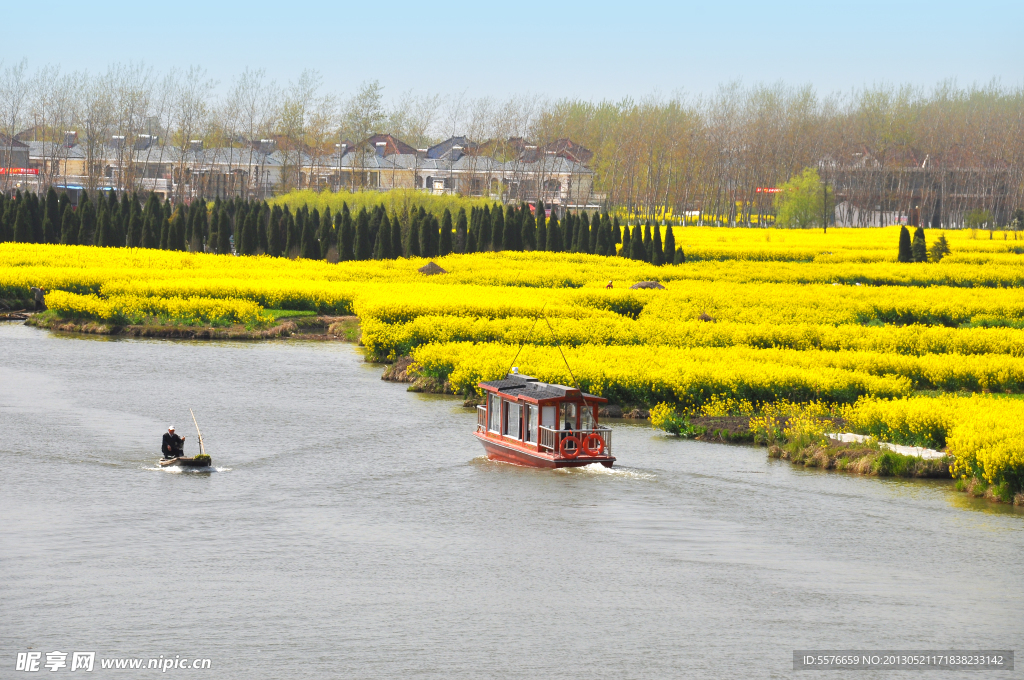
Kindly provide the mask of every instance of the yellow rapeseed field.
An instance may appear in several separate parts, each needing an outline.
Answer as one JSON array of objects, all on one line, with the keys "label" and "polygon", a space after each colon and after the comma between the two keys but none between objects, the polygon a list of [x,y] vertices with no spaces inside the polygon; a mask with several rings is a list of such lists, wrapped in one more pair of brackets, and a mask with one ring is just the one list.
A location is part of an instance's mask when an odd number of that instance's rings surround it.
[{"label": "yellow rapeseed field", "polygon": [[[239,324],[261,328],[273,322],[263,309],[291,309],[360,316],[366,351],[384,361],[411,354],[420,372],[448,382],[459,392],[474,391],[477,381],[502,376],[516,355],[518,369],[549,381],[572,383],[624,405],[672,404],[687,412],[763,411],[779,404],[817,404],[841,414],[850,429],[896,442],[948,447],[957,459],[957,472],[1021,486],[1024,476],[1024,381],[1024,245],[1013,232],[944,232],[953,252],[939,263],[896,263],[897,228],[812,231],[676,227],[675,238],[688,257],[683,265],[657,267],[619,257],[519,252],[454,255],[436,260],[449,273],[430,277],[418,272],[422,258],[332,263],[261,256],[241,257],[156,250],[0,243],[0,299],[28,299],[30,286],[46,288],[48,307],[60,316],[128,324],[150,320],[190,324]],[[660,281],[663,290],[630,290],[637,281]]]}]

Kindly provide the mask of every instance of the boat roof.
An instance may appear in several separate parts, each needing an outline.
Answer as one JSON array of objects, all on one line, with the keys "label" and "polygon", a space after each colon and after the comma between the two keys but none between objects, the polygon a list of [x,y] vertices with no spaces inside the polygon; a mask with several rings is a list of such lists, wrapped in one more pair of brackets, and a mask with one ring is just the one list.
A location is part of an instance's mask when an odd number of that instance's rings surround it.
[{"label": "boat roof", "polygon": [[484,381],[479,383],[480,387],[488,391],[497,392],[518,398],[523,398],[529,401],[562,400],[597,402],[607,402],[605,398],[582,392],[576,388],[557,384],[544,383],[533,377],[521,374],[508,374],[505,379],[493,381]]}]

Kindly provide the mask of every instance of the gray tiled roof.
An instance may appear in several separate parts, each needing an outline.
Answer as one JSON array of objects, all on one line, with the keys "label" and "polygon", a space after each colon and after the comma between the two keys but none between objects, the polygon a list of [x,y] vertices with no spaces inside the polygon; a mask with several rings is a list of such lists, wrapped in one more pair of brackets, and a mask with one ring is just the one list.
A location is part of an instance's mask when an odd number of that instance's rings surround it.
[{"label": "gray tiled roof", "polygon": [[86,155],[79,145],[68,148],[64,147],[55,149],[55,143],[46,141],[30,141],[25,143],[28,145],[30,158],[37,158],[84,159]]},{"label": "gray tiled roof", "polygon": [[[525,397],[537,400],[565,398],[566,396],[573,397],[582,393],[575,388],[556,384],[543,383],[530,376],[510,374],[503,380],[481,382],[481,385],[491,387],[505,394]],[[603,398],[583,393],[583,397],[590,400],[607,401]]]},{"label": "gray tiled roof", "polygon": [[523,173],[568,174],[592,174],[591,169],[560,157],[549,156],[542,161],[529,163],[514,161],[502,163],[488,156],[477,156],[463,155],[454,163],[446,159],[421,158],[411,154],[388,155],[387,160],[404,169],[413,169],[426,172],[437,171],[441,172],[456,171],[503,174]]}]

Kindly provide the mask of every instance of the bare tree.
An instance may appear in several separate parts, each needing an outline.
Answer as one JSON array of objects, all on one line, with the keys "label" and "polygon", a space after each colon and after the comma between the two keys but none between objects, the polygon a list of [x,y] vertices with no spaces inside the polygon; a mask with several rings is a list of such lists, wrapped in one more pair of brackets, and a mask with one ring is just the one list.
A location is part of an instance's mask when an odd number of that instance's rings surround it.
[{"label": "bare tree", "polygon": [[209,98],[215,84],[212,80],[206,78],[206,70],[198,66],[191,66],[178,82],[172,106],[172,128],[178,153],[178,163],[177,178],[178,184],[177,195],[179,202],[185,199],[186,186],[189,186],[189,198],[199,189],[191,182],[192,168],[200,166],[205,159],[201,146],[202,134],[209,128],[210,118]]},{"label": "bare tree", "polygon": [[27,102],[30,93],[31,85],[26,73],[27,69],[27,59],[23,59],[18,63],[5,67],[0,77],[0,130],[8,139],[4,141],[3,157],[0,162],[5,171],[0,186],[5,191],[10,187],[10,173],[13,157],[13,148],[10,144],[23,125]]},{"label": "bare tree", "polygon": [[[342,111],[341,134],[350,139],[355,146],[355,166],[359,168],[360,175],[358,179],[359,186],[365,186],[367,180],[365,167],[367,160],[375,151],[366,147],[366,140],[372,135],[383,130],[387,120],[383,102],[383,88],[377,80],[363,83],[358,92],[346,101]],[[352,188],[356,188],[357,180],[354,171],[351,175]]]}]

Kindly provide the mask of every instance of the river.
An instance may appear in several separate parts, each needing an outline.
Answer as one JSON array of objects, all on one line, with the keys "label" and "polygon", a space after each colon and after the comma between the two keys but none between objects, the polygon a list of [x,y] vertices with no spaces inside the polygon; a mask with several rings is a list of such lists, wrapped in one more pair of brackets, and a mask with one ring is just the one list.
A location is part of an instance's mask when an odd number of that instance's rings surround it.
[{"label": "river", "polygon": [[[615,423],[616,469],[541,471],[488,462],[472,435],[476,414],[451,398],[406,393],[404,386],[384,382],[353,345],[314,342],[216,343],[64,337],[21,325],[0,323],[0,677],[11,677],[18,651],[96,651],[95,677],[129,677],[99,668],[99,658],[210,658],[212,670],[170,670],[167,677],[266,678],[493,678],[793,677],[793,649],[1024,649],[1024,512],[968,499],[941,482],[889,480],[801,469],[766,457],[764,449],[673,440],[644,425]],[[157,469],[160,436],[170,423],[187,436],[186,454],[198,452],[188,407],[194,408],[217,471],[206,475]],[[920,677],[920,673],[862,672],[857,677]]]}]

